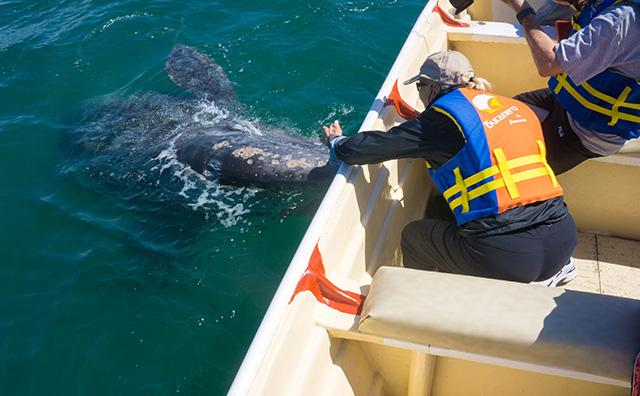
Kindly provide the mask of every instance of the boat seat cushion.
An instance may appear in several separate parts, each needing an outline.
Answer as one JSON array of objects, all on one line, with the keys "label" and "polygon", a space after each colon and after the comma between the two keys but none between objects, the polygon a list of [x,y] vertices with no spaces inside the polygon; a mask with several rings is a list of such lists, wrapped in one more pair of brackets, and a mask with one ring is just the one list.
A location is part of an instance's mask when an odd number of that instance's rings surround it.
[{"label": "boat seat cushion", "polygon": [[630,382],[636,356],[640,351],[640,301],[618,297],[490,279],[392,267],[381,267],[376,273],[364,304],[358,328],[360,332],[462,351],[573,370]]}]

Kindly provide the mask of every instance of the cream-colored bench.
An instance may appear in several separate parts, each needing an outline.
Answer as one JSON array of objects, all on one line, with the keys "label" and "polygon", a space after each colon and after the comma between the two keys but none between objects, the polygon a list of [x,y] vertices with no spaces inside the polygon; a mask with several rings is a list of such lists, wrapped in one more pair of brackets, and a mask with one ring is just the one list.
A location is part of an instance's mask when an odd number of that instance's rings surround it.
[{"label": "cream-colored bench", "polygon": [[376,273],[364,305],[358,328],[360,332],[415,343],[538,365],[610,379],[615,383],[630,384],[635,359],[640,351],[640,300],[630,299],[488,279],[423,271],[394,267],[381,267]]}]

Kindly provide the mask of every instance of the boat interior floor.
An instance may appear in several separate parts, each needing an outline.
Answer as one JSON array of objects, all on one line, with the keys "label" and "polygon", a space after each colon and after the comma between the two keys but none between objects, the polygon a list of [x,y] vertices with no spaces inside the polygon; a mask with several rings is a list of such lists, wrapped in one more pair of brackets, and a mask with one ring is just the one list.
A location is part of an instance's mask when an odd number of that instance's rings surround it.
[{"label": "boat interior floor", "polygon": [[638,259],[640,255],[640,241],[625,239],[588,233],[578,232],[578,245],[574,253],[575,262],[578,269],[578,276],[572,281],[561,287],[565,289],[610,295],[634,299],[640,299],[640,263]]}]

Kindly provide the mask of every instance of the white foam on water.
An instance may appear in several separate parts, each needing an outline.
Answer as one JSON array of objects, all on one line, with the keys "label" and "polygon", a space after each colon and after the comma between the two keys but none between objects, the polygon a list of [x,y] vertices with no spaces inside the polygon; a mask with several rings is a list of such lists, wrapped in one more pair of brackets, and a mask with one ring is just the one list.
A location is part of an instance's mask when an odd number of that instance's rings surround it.
[{"label": "white foam on water", "polygon": [[[171,181],[177,182],[180,189],[176,194],[187,200],[186,206],[195,211],[202,210],[206,212],[208,217],[212,214],[217,218],[220,224],[226,228],[232,227],[244,220],[245,216],[251,211],[251,206],[247,201],[255,196],[258,190],[246,187],[224,186],[206,178],[178,160],[174,142],[181,135],[177,135],[160,154],[153,159],[157,164],[150,170],[158,171],[160,176],[167,172]],[[162,178],[158,178],[157,184],[160,185]]]},{"label": "white foam on water", "polygon": [[218,106],[212,101],[204,100],[200,100],[198,103],[196,112],[193,116],[193,121],[203,126],[212,126],[230,118],[230,114],[229,110]]},{"label": "white foam on water", "polygon": [[207,127],[214,126],[222,122],[228,122],[234,130],[243,131],[256,135],[261,136],[262,132],[256,127],[256,122],[249,119],[233,116],[228,109],[216,105],[215,101],[205,100],[203,99],[198,102],[197,110],[193,117],[193,121],[202,126]]}]

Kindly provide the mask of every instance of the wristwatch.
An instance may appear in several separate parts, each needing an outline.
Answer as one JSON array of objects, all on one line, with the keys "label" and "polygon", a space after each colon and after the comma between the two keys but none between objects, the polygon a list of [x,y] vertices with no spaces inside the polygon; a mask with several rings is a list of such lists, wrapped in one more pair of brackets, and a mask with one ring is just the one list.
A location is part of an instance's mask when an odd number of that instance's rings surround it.
[{"label": "wristwatch", "polygon": [[521,25],[525,17],[532,14],[532,15],[536,15],[535,11],[532,7],[528,7],[516,14],[516,18]]}]

